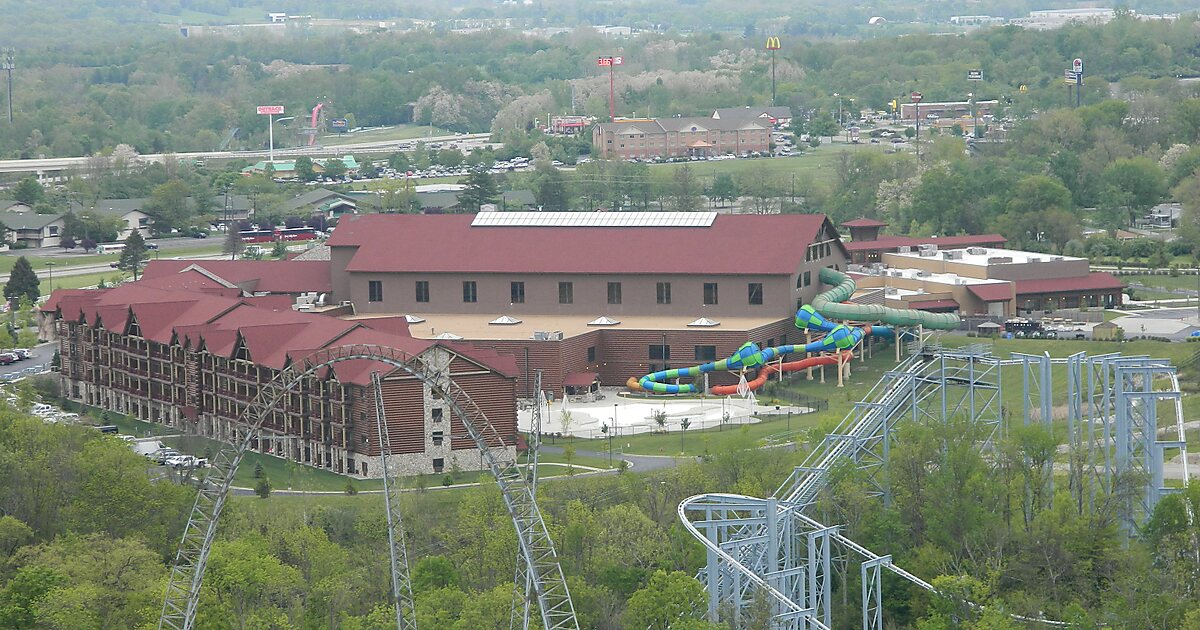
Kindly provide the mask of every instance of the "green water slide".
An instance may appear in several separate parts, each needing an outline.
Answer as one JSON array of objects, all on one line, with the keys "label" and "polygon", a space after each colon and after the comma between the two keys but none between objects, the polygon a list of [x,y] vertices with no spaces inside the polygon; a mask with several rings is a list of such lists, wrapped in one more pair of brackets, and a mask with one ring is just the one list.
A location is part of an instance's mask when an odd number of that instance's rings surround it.
[{"label": "green water slide", "polygon": [[857,289],[853,279],[846,274],[830,268],[822,268],[819,273],[819,280],[834,287],[817,295],[812,301],[811,306],[819,313],[829,319],[865,322],[879,322],[895,326],[913,326],[920,325],[928,329],[941,330],[953,330],[958,328],[960,321],[958,315],[947,313],[935,313],[911,309],[896,309],[878,305],[865,305],[845,303]]}]

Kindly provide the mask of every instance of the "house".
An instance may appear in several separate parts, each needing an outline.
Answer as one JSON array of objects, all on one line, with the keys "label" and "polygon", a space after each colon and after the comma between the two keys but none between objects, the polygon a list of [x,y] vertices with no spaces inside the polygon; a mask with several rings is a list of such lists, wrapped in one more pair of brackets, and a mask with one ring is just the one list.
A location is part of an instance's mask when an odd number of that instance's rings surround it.
[{"label": "house", "polygon": [[[461,190],[435,190],[433,191],[417,191],[416,196],[422,212],[426,214],[449,214],[461,212],[458,200]],[[497,210],[521,211],[534,208],[537,202],[531,190],[502,191],[500,199],[496,202]]]},{"label": "house", "polygon": [[0,223],[7,231],[5,235],[6,242],[10,244],[22,243],[27,247],[33,248],[44,247],[55,247],[59,245],[64,224],[63,215],[59,214],[39,214],[28,212],[0,212]]},{"label": "house", "polygon": [[303,216],[323,216],[329,220],[335,220],[345,214],[358,214],[358,200],[348,195],[321,188],[316,188],[285,202],[288,213]]},{"label": "house", "polygon": [[19,201],[10,199],[0,199],[0,212],[12,212],[17,213],[32,212],[32,207],[29,205]]},{"label": "house", "polygon": [[223,225],[227,223],[251,220],[254,216],[255,212],[256,199],[247,196],[235,194],[222,195],[215,195],[210,202],[210,208],[214,209],[216,217],[214,221],[215,225]]},{"label": "house", "polygon": [[124,240],[135,230],[139,231],[144,238],[150,236],[150,225],[154,220],[142,209],[149,203],[149,198],[134,198],[130,199],[99,199],[93,206],[88,207],[73,201],[70,206],[71,212],[78,216],[88,212],[116,218],[125,223],[119,232],[117,240]]},{"label": "house", "polygon": [[725,120],[751,120],[772,125],[789,125],[793,116],[788,106],[769,106],[763,107],[747,106],[740,108],[717,108],[711,118]]}]

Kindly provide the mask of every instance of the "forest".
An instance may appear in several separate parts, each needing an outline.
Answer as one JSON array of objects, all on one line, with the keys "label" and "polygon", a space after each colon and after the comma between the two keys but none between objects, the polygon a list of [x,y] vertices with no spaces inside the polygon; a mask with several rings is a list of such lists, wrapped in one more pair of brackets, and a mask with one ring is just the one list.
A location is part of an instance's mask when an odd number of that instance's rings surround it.
[{"label": "forest", "polygon": [[[768,103],[770,96],[769,60],[758,34],[669,33],[640,36],[614,42],[587,30],[543,39],[509,31],[464,34],[427,32],[190,38],[155,37],[133,28],[116,43],[83,37],[63,42],[48,41],[19,51],[14,79],[14,125],[0,125],[0,157],[76,156],[110,152],[123,143],[142,153],[215,149],[237,128],[232,148],[264,148],[268,121],[255,114],[254,105],[273,102],[300,113],[326,101],[330,115],[351,118],[354,125],[430,124],[455,131],[526,130],[548,113],[579,112],[603,117],[607,112],[607,79],[594,64],[597,55],[621,53],[626,61],[617,78],[618,112],[627,115],[707,115],[716,107]],[[1193,32],[1197,18],[1187,16],[1175,22],[1143,22],[1127,16],[1102,27],[1076,26],[1053,31],[1028,31],[1009,26],[953,36],[920,35],[850,41],[788,37],[777,61],[779,102],[801,112],[833,110],[840,94],[848,111],[885,109],[890,101],[918,89],[929,100],[960,100],[971,90],[981,98],[1000,98],[1017,117],[1066,104],[1061,71],[1076,56],[1088,60],[1083,103],[1095,104],[1115,94],[1146,96],[1138,108],[1151,117],[1168,102],[1194,92],[1174,78],[1200,74]],[[972,85],[964,79],[968,68],[983,69],[985,81]],[[282,147],[291,134],[276,134]]]},{"label": "forest", "polygon": [[[895,501],[887,508],[853,469],[839,472],[815,510],[819,519],[844,525],[848,537],[893,555],[902,566],[933,581],[943,595],[932,596],[892,576],[885,581],[886,617],[895,627],[935,630],[955,628],[1006,630],[1020,628],[1009,612],[1071,621],[1078,628],[1200,629],[1200,602],[1193,591],[1200,568],[1195,552],[1200,526],[1186,515],[1200,507],[1198,488],[1164,499],[1137,540],[1126,541],[1117,530],[1119,496],[1101,493],[1093,511],[1074,500],[1068,483],[1050,484],[1045,468],[1060,440],[1040,426],[1014,427],[986,459],[975,447],[980,428],[966,423],[910,423],[900,428],[889,471]],[[119,440],[86,427],[45,424],[19,411],[53,386],[21,384],[0,415],[0,630],[79,630],[156,627],[168,566],[193,496],[191,488],[148,478],[148,464]],[[717,491],[766,496],[839,419],[818,416],[801,435],[798,450],[762,449],[743,431],[722,450],[662,471],[550,480],[542,485],[539,499],[568,579],[582,628],[598,630],[734,630],[699,619],[706,593],[692,577],[705,560],[701,549],[679,526],[674,506],[688,495]],[[291,496],[265,492],[266,498],[236,497],[226,510],[206,577],[198,622],[200,628],[381,630],[395,626],[388,602],[386,531],[382,499],[379,495]],[[501,630],[509,627],[517,540],[495,484],[484,476],[479,486],[453,490],[414,488],[403,504],[419,623],[426,628]],[[857,619],[857,567],[835,575],[834,605],[842,619]],[[736,630],[766,630],[764,619],[744,619]],[[1150,341],[1129,351],[1158,353]],[[964,600],[987,605],[983,613],[965,606]]]}]

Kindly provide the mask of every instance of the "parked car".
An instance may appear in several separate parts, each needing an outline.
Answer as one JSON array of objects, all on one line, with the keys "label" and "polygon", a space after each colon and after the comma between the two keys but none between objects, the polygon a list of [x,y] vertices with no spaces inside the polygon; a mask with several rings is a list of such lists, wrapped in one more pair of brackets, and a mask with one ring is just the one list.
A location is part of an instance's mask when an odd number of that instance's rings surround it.
[{"label": "parked car", "polygon": [[13,353],[0,353],[0,365],[7,365],[12,364],[18,361],[19,359],[17,355]]},{"label": "parked car", "polygon": [[19,359],[27,359],[32,358],[32,351],[29,349],[20,348],[12,351],[13,353],[17,355]]},{"label": "parked car", "polygon": [[165,464],[168,459],[173,457],[177,457],[181,454],[173,449],[167,448],[163,448],[151,454],[150,458],[158,464]]}]

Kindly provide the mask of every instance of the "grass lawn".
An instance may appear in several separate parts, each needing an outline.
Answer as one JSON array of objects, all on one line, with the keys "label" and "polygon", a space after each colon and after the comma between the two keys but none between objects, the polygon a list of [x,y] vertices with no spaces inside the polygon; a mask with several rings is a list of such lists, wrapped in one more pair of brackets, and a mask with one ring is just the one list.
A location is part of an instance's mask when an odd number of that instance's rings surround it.
[{"label": "grass lawn", "polygon": [[831,175],[841,154],[856,151],[878,151],[882,150],[872,145],[833,146],[823,145],[815,149],[809,149],[801,155],[785,157],[666,163],[649,165],[651,170],[672,171],[688,165],[695,175],[702,178],[722,173],[729,173],[736,177],[752,174],[764,174],[770,177],[780,178],[794,174],[809,173],[815,176]]},{"label": "grass lawn", "polygon": [[432,134],[430,134],[430,127],[426,125],[396,125],[381,129],[375,129],[353,133],[337,134],[329,134],[321,137],[319,141],[323,146],[328,147],[367,142],[396,141],[422,139],[430,135],[435,137],[450,135],[454,133],[438,127],[432,127]]},{"label": "grass lawn", "polygon": [[1200,286],[1198,282],[1198,277],[1194,275],[1182,275],[1178,276],[1162,275],[1127,275],[1120,278],[1127,283],[1136,283],[1148,287],[1166,289],[1174,289],[1197,290]]},{"label": "grass lawn", "polygon": [[[62,277],[55,277],[53,285],[53,289],[66,289],[87,288],[97,286],[102,279],[107,283],[111,284],[121,279],[124,275],[121,271],[114,270],[111,272],[101,272],[78,275],[73,275]],[[43,287],[48,290],[49,286],[46,283]]]}]

